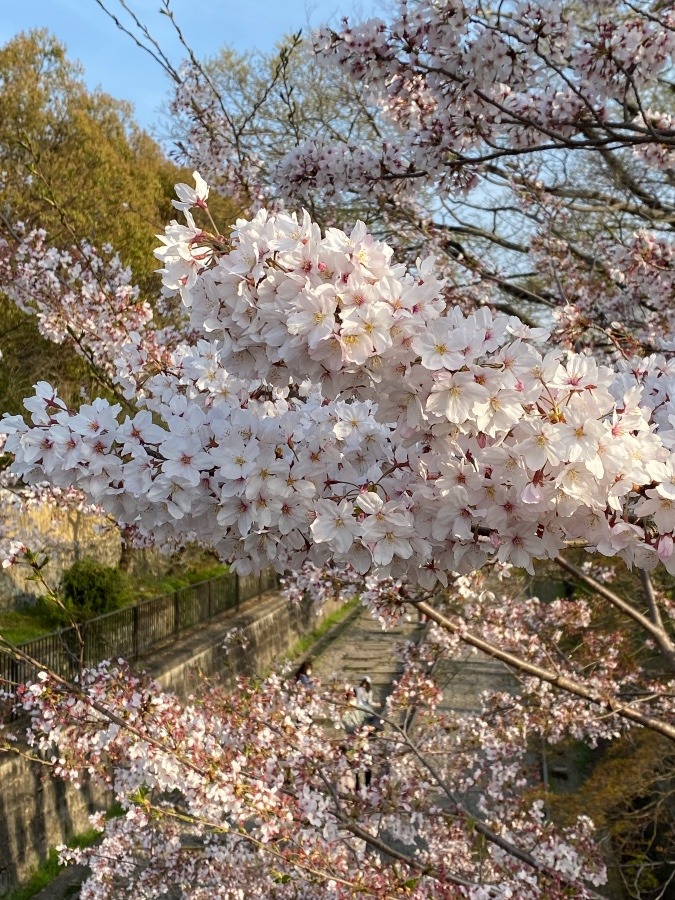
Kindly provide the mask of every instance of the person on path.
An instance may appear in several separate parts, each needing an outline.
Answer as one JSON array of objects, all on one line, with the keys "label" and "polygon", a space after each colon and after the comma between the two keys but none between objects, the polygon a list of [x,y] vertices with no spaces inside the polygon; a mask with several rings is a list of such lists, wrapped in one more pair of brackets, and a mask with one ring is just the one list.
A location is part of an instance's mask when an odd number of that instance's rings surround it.
[{"label": "person on path", "polygon": [[375,711],[373,707],[373,698],[371,680],[369,676],[364,676],[359,683],[355,690],[358,706],[362,709],[369,715],[373,715]]},{"label": "person on path", "polygon": [[358,707],[365,712],[364,723],[380,732],[384,727],[381,719],[377,713],[374,703],[371,681],[370,677],[366,675],[361,680],[356,689],[356,695]]},{"label": "person on path", "polygon": [[312,688],[314,684],[312,677],[312,661],[310,657],[302,662],[295,674],[295,681],[299,684],[308,689]]},{"label": "person on path", "polygon": [[345,695],[346,708],[342,716],[342,724],[347,734],[353,734],[364,722],[366,718],[366,713],[359,703],[356,689],[350,687]]},{"label": "person on path", "polygon": [[[366,722],[367,712],[360,704],[357,693],[358,689],[353,688],[349,688],[345,696],[347,707],[342,716],[342,724],[347,735],[352,735]],[[355,767],[352,771],[354,780],[354,785],[356,792],[362,787],[369,787],[371,783],[372,774],[369,768],[362,770]]]}]

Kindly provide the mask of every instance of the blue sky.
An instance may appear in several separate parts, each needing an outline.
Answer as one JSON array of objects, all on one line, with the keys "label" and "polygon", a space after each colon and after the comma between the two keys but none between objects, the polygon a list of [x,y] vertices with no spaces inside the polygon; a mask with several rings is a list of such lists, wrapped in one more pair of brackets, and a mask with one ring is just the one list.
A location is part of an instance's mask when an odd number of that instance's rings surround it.
[{"label": "blue sky", "polygon": [[[139,124],[150,129],[159,117],[158,110],[167,94],[168,82],[157,64],[118,30],[93,0],[0,0],[0,45],[19,32],[35,28],[47,28],[66,44],[69,57],[82,63],[88,85],[101,87],[116,98],[133,101]],[[256,48],[269,51],[285,33],[327,21],[337,24],[342,15],[356,12],[358,18],[375,8],[377,0],[235,0],[173,0],[172,7],[190,45],[199,57],[211,55],[226,43],[241,51]],[[148,27],[174,62],[181,61],[181,52],[166,17],[159,14],[159,0],[128,0],[128,4]],[[108,8],[124,16],[116,0],[107,0]]]}]

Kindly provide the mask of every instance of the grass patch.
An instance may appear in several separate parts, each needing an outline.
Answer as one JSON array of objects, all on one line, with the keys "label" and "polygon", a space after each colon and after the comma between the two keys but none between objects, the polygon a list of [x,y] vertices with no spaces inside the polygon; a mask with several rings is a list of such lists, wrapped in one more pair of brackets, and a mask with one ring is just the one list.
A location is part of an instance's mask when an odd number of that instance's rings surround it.
[{"label": "grass patch", "polygon": [[219,577],[229,572],[229,566],[222,564],[214,564],[207,567],[201,567],[187,570],[183,572],[168,575],[161,578],[130,578],[126,592],[130,603],[172,593],[179,589],[187,587],[193,584]]},{"label": "grass patch", "polygon": [[0,633],[5,639],[14,644],[18,644],[32,640],[53,631],[55,627],[49,618],[45,616],[44,612],[36,607],[31,607],[21,611],[9,610],[0,612]]}]

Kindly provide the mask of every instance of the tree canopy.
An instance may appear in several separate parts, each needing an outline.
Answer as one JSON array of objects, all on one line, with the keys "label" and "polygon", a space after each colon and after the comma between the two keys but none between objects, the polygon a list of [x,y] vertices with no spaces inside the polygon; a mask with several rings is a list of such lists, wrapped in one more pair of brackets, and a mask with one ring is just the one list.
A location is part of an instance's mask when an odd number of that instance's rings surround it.
[{"label": "tree canopy", "polygon": [[[38,227],[46,231],[50,245],[63,251],[84,241],[100,249],[109,245],[133,271],[133,277],[143,296],[154,302],[160,287],[152,252],[156,242],[154,235],[173,214],[171,199],[175,182],[189,174],[167,158],[160,145],[134,123],[131,104],[117,100],[99,90],[89,91],[83,80],[81,67],[68,59],[66,48],[45,30],[19,34],[0,49],[0,170],[3,186],[0,213],[0,234],[13,247],[22,233]],[[83,384],[91,386],[91,375],[68,347],[55,347],[38,334],[36,321],[5,298],[0,301],[0,347],[5,361],[0,371],[0,403],[5,410],[15,411],[30,388],[46,372],[75,397]],[[222,200],[221,213],[227,222],[235,217],[236,205]]]}]

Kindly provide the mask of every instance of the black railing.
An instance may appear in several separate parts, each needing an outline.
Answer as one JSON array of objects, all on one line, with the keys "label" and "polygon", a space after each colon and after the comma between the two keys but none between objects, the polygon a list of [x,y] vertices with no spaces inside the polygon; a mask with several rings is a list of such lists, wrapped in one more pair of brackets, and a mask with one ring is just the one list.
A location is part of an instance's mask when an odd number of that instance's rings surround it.
[{"label": "black railing", "polygon": [[[132,661],[160,645],[176,639],[182,632],[223,612],[237,608],[241,602],[277,588],[277,576],[273,570],[266,570],[258,576],[240,576],[230,573],[185,587],[164,595],[91,619],[76,627],[70,627],[18,645],[21,650],[44,667],[67,679],[72,679],[83,668],[96,666],[101,660],[122,658]],[[31,663],[17,660],[7,653],[0,650],[0,691],[34,679],[39,669]]]}]

